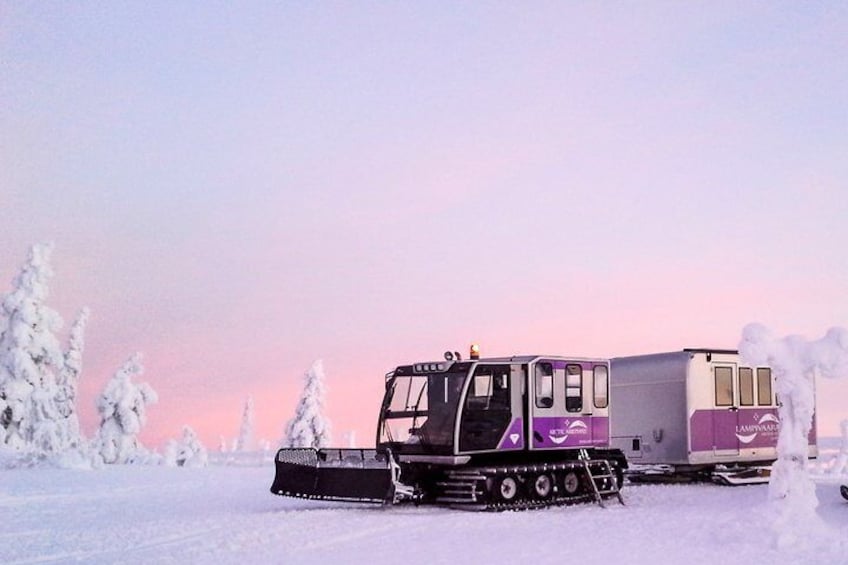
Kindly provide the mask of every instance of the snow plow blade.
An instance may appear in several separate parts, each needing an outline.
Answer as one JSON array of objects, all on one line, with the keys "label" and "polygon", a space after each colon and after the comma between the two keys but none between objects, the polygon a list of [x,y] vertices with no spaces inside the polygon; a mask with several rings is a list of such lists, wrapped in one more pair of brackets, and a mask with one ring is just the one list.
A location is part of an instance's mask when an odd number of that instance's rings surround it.
[{"label": "snow plow blade", "polygon": [[275,459],[276,473],[270,492],[279,495],[312,499],[361,502],[388,503],[393,501],[394,491],[391,468],[387,456],[372,449],[341,449],[329,448],[317,450],[313,448],[288,448],[279,450]]}]

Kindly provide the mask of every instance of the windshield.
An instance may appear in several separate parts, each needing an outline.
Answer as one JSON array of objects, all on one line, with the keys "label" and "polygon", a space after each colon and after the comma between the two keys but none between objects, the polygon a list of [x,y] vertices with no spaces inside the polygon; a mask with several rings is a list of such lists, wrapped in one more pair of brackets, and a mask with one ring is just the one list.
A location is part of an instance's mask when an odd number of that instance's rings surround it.
[{"label": "windshield", "polygon": [[380,426],[380,443],[392,443],[394,448],[406,452],[452,452],[454,427],[458,402],[466,374],[466,369],[459,373],[455,372],[393,376],[389,379],[383,405]]}]

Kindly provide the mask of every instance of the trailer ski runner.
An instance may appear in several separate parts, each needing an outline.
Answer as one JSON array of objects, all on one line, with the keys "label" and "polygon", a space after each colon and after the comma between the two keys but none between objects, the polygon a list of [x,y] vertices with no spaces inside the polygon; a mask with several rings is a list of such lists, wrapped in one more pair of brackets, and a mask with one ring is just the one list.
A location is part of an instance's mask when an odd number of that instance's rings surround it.
[{"label": "trailer ski runner", "polygon": [[376,449],[282,449],[277,453],[275,478],[270,492],[285,496],[356,502],[438,504],[485,510],[523,509],[590,501],[600,502],[612,497],[623,503],[620,492],[627,463],[621,450],[610,448],[609,360],[555,356],[520,356],[480,359],[477,346],[472,346],[470,360],[462,360],[458,354],[446,353],[444,361],[401,365],[386,376],[385,393],[379,414]]}]

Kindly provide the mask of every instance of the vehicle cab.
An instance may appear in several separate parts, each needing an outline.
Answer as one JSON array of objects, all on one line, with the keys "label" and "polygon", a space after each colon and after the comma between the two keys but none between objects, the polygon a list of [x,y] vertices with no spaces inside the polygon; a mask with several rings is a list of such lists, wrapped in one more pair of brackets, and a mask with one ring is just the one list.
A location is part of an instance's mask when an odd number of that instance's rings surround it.
[{"label": "vehicle cab", "polygon": [[377,441],[378,449],[389,449],[401,460],[461,464],[474,457],[525,452],[568,451],[609,447],[609,360],[558,356],[530,355],[520,356],[416,363],[398,367],[386,376],[386,390],[381,409]]}]

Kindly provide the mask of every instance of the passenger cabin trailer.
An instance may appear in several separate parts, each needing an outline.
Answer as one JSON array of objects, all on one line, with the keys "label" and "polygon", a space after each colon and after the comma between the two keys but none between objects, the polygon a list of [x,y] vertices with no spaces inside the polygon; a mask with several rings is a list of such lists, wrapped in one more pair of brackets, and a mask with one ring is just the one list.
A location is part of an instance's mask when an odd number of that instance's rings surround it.
[{"label": "passenger cabin trailer", "polygon": [[[622,450],[632,465],[664,465],[679,473],[711,472],[718,466],[748,466],[769,464],[776,459],[779,419],[772,372],[769,367],[751,367],[743,365],[737,350],[686,349],[682,351],[615,358],[611,359],[611,403],[617,410],[611,424],[611,445]],[[809,438],[809,457],[817,456],[815,420]]]}]

